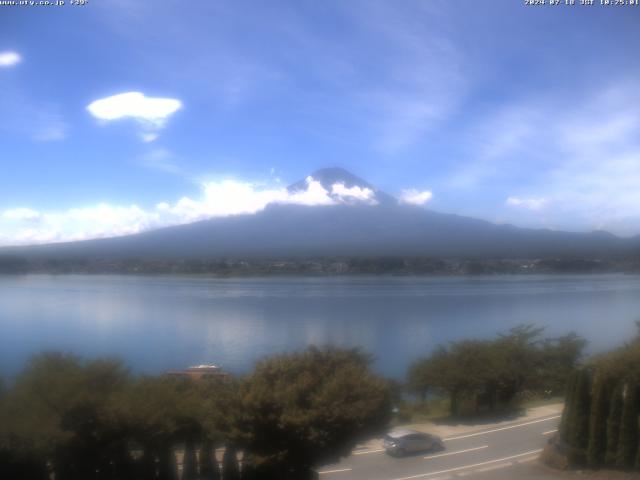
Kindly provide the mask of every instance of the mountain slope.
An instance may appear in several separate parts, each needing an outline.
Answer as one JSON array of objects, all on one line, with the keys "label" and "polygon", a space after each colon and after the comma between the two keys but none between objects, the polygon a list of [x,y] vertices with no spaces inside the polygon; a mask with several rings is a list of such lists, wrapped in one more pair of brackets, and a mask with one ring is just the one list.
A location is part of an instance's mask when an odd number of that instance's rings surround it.
[{"label": "mountain slope", "polygon": [[[596,257],[624,255],[637,251],[637,241],[601,233],[575,233],[517,228],[509,225],[496,225],[486,221],[435,212],[419,207],[398,204],[395,199],[348,172],[340,169],[324,169],[310,175],[330,193],[333,185],[340,183],[349,188],[371,189],[374,193],[377,204],[356,203],[316,206],[273,204],[258,213],[217,218],[123,237],[27,247],[0,249],[0,254],[12,254],[35,258],[168,259],[242,257],[376,256],[385,255],[401,256],[534,258],[564,256]],[[290,191],[305,189],[305,180],[289,186]]]}]

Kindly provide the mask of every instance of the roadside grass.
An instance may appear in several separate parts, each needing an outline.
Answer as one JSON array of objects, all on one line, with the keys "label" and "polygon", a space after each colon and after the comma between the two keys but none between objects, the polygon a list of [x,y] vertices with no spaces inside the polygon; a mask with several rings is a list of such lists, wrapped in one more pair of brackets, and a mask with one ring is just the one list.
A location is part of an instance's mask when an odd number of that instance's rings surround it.
[{"label": "roadside grass", "polygon": [[484,421],[492,421],[498,418],[518,417],[525,414],[527,409],[556,404],[564,402],[564,398],[559,396],[544,398],[531,398],[521,401],[515,405],[496,412],[485,412],[472,413],[455,417],[450,416],[450,404],[448,398],[435,398],[425,401],[405,401],[400,404],[395,411],[391,422],[391,426],[400,426],[410,424],[433,422],[431,423],[480,423]]},{"label": "roadside grass", "polygon": [[532,399],[524,401],[521,404],[523,408],[532,408],[556,404],[560,403],[564,403],[564,396],[554,396],[552,397],[546,398]]},{"label": "roadside grass", "polygon": [[422,423],[435,421],[448,416],[450,409],[449,400],[444,398],[434,398],[434,399],[422,402],[418,401],[412,402],[403,402],[398,408],[393,417],[391,424],[394,426],[404,425],[414,423]]}]

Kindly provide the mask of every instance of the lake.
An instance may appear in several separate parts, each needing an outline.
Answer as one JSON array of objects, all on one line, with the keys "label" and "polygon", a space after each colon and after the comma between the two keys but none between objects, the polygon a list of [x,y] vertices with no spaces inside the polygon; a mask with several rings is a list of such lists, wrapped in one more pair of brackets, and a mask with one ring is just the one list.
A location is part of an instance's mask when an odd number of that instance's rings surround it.
[{"label": "lake", "polygon": [[635,320],[640,319],[640,276],[610,275],[551,275],[468,277],[352,277],[312,278],[283,277],[223,279],[171,276],[62,275],[29,275],[21,276],[0,276],[0,375],[13,376],[31,354],[45,350],[69,351],[85,356],[119,356],[136,372],[155,373],[196,364],[214,363],[233,373],[246,373],[257,359],[269,354],[300,349],[308,345],[358,346],[374,355],[377,372],[401,379],[410,363],[442,343],[467,338],[488,338],[519,324],[530,323],[547,327],[548,335],[561,335],[573,330],[588,339],[590,353],[618,345],[635,334]]}]

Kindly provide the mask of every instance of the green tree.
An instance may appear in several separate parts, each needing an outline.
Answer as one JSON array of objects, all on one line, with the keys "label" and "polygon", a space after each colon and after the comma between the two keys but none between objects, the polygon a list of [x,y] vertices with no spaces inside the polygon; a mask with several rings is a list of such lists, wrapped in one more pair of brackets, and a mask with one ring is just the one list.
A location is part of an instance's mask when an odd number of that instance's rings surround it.
[{"label": "green tree", "polygon": [[537,389],[544,390],[543,384],[546,379],[543,372],[543,355],[542,348],[543,342],[541,338],[544,328],[527,325],[522,325],[511,329],[506,335],[501,335],[498,340],[493,343],[494,357],[497,357],[496,380],[499,386],[500,401],[507,405],[513,402],[519,393],[526,389]]},{"label": "green tree", "polygon": [[622,386],[617,386],[614,391],[610,403],[609,415],[607,421],[607,442],[605,458],[605,464],[611,466],[615,465],[617,461],[620,432],[620,425],[623,407],[623,403]]},{"label": "green tree", "polygon": [[462,414],[461,406],[462,402],[472,405],[471,414],[483,409],[490,411],[514,407],[521,393],[528,391],[549,394],[563,392],[570,373],[574,369],[584,347],[584,341],[574,334],[554,339],[542,339],[543,329],[528,324],[514,328],[494,340],[470,340],[455,342],[446,347],[439,347],[429,356],[413,363],[408,372],[407,383],[409,390],[423,398],[431,391],[450,397],[451,415]]},{"label": "green tree", "polygon": [[587,462],[590,467],[595,468],[599,467],[604,464],[606,448],[607,415],[609,411],[610,391],[606,379],[601,375],[597,375],[594,381],[592,404],[590,417],[589,430],[589,438],[587,456]]},{"label": "green tree", "polygon": [[573,415],[574,413],[573,404],[576,392],[576,384],[579,373],[576,371],[571,375],[569,376],[566,389],[566,394],[564,408],[559,427],[559,436],[562,441],[568,444],[570,442],[571,434],[571,430],[573,426]]},{"label": "green tree", "polygon": [[589,435],[590,407],[591,394],[590,396],[591,383],[590,372],[583,368],[579,372],[576,382],[575,393],[572,408],[574,412],[571,417],[572,425],[569,439],[570,449],[570,459],[572,464],[577,465],[583,465],[586,461],[586,453]]},{"label": "green tree", "polygon": [[450,413],[455,416],[461,414],[464,409],[462,403],[471,403],[473,412],[477,411],[478,399],[482,395],[490,405],[495,398],[500,385],[500,357],[496,355],[498,349],[493,349],[489,341],[459,341],[451,344],[448,348],[440,347],[430,356],[413,364],[409,372],[409,386],[413,392],[425,392],[429,390],[448,396],[450,403]]},{"label": "green tree", "polygon": [[443,347],[439,347],[429,357],[414,362],[409,368],[407,380],[407,387],[409,391],[417,395],[423,400],[426,398],[427,394],[433,391],[438,391],[450,394],[455,387],[455,380],[449,375],[443,374],[450,366],[449,351]]},{"label": "green tree", "polygon": [[129,380],[128,373],[119,362],[110,360],[95,360],[87,363],[73,356],[51,353],[45,353],[32,358],[26,368],[17,378],[11,392],[7,395],[5,411],[6,421],[5,428],[11,443],[11,450],[29,461],[38,471],[47,471],[49,467],[59,480],[87,477],[102,478],[117,472],[124,479],[130,463],[123,434],[111,420],[109,413],[109,404],[114,395],[125,388]]},{"label": "green tree", "polygon": [[238,444],[264,466],[270,466],[278,472],[279,478],[294,479],[311,478],[313,467],[321,463],[335,461],[351,452],[357,441],[386,427],[391,414],[391,398],[387,382],[373,374],[369,368],[369,358],[358,351],[333,348],[318,349],[313,347],[303,352],[272,357],[258,363],[254,371],[241,386],[234,428],[234,436]]},{"label": "green tree", "polygon": [[538,390],[542,391],[548,395],[561,395],[566,394],[568,385],[567,381],[583,356],[583,352],[587,342],[572,331],[571,333],[560,337],[546,339],[542,342],[540,354],[541,363],[538,378],[540,382]]},{"label": "green tree", "polygon": [[623,405],[620,426],[620,437],[618,446],[617,465],[622,468],[630,468],[634,466],[636,453],[638,446],[638,401],[637,382],[633,381],[629,381],[624,387],[623,396]]},{"label": "green tree", "polygon": [[178,474],[174,449],[179,444],[186,445],[185,454],[187,475],[190,476],[195,468],[193,464],[194,442],[201,434],[201,426],[198,416],[196,387],[191,380],[166,377],[143,377],[138,379],[118,398],[115,413],[120,423],[125,426],[132,440],[141,446],[145,473],[149,476],[157,464],[159,480],[173,480],[178,478]]}]

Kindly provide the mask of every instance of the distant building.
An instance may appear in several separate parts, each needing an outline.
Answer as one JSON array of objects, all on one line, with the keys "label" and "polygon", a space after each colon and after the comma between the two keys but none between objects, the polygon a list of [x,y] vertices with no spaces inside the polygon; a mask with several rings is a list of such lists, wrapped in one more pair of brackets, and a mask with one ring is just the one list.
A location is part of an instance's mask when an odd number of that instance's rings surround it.
[{"label": "distant building", "polygon": [[167,376],[179,378],[188,378],[197,381],[205,379],[217,379],[226,380],[229,378],[229,374],[221,370],[218,366],[211,364],[204,364],[202,365],[192,366],[182,370],[171,370],[165,373]]}]

